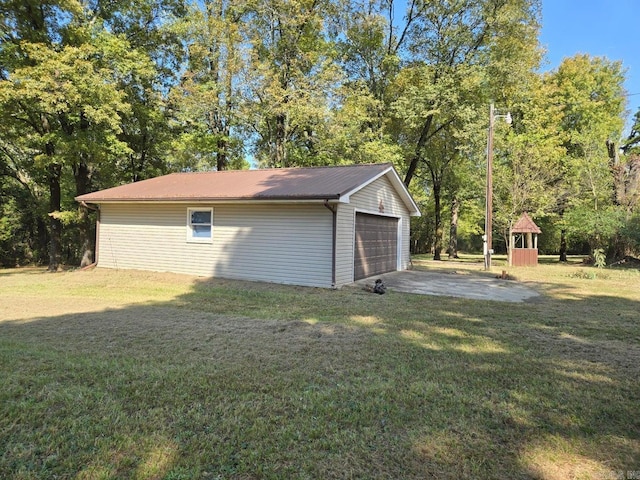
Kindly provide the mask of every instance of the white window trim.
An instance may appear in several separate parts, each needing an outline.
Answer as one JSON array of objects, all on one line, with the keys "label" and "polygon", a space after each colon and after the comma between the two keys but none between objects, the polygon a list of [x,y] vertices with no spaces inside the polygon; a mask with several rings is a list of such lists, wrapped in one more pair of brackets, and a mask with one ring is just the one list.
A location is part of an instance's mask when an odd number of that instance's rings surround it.
[{"label": "white window trim", "polygon": [[[214,209],[205,207],[188,207],[187,210],[186,230],[187,230],[186,234],[187,238],[186,239],[188,243],[202,243],[209,244],[213,243],[213,237],[214,215]],[[195,237],[193,235],[192,225],[191,222],[192,212],[196,211],[206,211],[210,212],[211,220],[211,235],[209,238]]]}]

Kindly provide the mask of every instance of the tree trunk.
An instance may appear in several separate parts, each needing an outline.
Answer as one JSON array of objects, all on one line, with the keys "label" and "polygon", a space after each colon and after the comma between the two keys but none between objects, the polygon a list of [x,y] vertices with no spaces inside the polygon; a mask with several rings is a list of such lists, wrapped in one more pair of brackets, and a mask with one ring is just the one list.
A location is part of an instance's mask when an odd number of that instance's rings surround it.
[{"label": "tree trunk", "polygon": [[[94,260],[95,238],[93,234],[92,223],[89,214],[89,209],[82,205],[79,208],[79,223],[78,228],[81,260],[80,261],[80,267],[84,267],[92,264]],[[91,168],[84,162],[80,162],[74,166],[74,177],[76,185],[76,195],[82,195],[89,192],[91,183]]]},{"label": "tree trunk", "polygon": [[563,229],[561,231],[560,244],[559,261],[562,262],[567,262],[567,248],[566,231],[567,230]]},{"label": "tree trunk", "polygon": [[41,216],[38,216],[36,220],[36,225],[38,242],[37,247],[37,254],[36,259],[37,263],[41,265],[46,263],[48,260],[48,256],[49,234],[46,222]]},{"label": "tree trunk", "polygon": [[457,198],[454,196],[451,203],[451,219],[450,228],[449,243],[448,254],[449,258],[459,258],[458,254],[457,245],[457,229],[458,219],[460,204]]},{"label": "tree trunk", "polygon": [[434,200],[434,216],[435,228],[434,251],[434,260],[441,260],[442,240],[443,234],[441,210],[440,185],[434,182],[433,188]]},{"label": "tree trunk", "polygon": [[143,135],[143,140],[140,145],[140,150],[139,159],[136,152],[130,155],[130,160],[132,179],[133,182],[137,182],[143,180],[143,173],[145,168],[147,152],[146,139],[146,135],[147,134]]},{"label": "tree trunk", "polygon": [[80,263],[81,268],[90,265],[94,262],[94,250],[95,238],[94,236],[88,209],[84,206],[80,206],[79,211],[80,215],[79,224],[79,237],[81,258]]},{"label": "tree trunk", "polygon": [[48,175],[50,199],[49,204],[50,231],[49,258],[48,272],[57,272],[60,262],[61,234],[62,226],[61,221],[54,215],[60,211],[61,207],[61,187],[60,185],[62,169],[60,164],[55,163],[51,163],[48,168]]},{"label": "tree trunk", "polygon": [[509,220],[508,237],[506,240],[507,254],[507,266],[513,266],[513,250],[515,247],[514,235],[512,230],[513,222]]},{"label": "tree trunk", "polygon": [[227,140],[220,138],[217,142],[216,165],[217,171],[221,171],[226,170],[228,165],[227,152]]},{"label": "tree trunk", "polygon": [[287,167],[286,137],[287,133],[286,116],[284,113],[276,116],[275,120],[276,124],[274,144],[274,166],[283,168]]},{"label": "tree trunk", "polygon": [[415,174],[419,162],[421,158],[422,150],[427,141],[429,136],[429,132],[433,121],[433,115],[429,115],[426,120],[421,131],[420,136],[417,142],[413,157],[410,162],[405,176],[404,181],[405,186],[409,187],[412,179]]},{"label": "tree trunk", "polygon": [[607,140],[606,143],[609,159],[609,165],[612,175],[613,183],[612,200],[614,205],[618,206],[623,205],[625,193],[625,186],[623,168],[621,168],[618,150],[614,141]]}]

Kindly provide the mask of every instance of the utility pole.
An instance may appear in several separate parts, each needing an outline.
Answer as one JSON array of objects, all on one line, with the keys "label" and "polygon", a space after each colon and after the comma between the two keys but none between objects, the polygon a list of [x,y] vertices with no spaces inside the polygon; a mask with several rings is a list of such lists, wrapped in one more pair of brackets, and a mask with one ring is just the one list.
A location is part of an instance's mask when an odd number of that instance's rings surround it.
[{"label": "utility pole", "polygon": [[512,118],[509,112],[505,115],[500,115],[496,113],[493,101],[490,105],[489,116],[489,125],[487,147],[487,161],[486,184],[485,226],[485,234],[483,238],[484,267],[486,271],[491,269],[491,258],[493,254],[492,232],[493,182],[492,176],[493,164],[493,147],[495,120],[498,118],[504,118],[506,123],[511,126]]},{"label": "utility pole", "polygon": [[493,254],[492,243],[492,214],[493,192],[493,182],[492,178],[493,162],[493,140],[495,119],[494,110],[494,103],[490,103],[489,124],[487,148],[486,195],[485,212],[485,234],[483,240],[484,266],[485,270],[491,270],[491,255]]}]

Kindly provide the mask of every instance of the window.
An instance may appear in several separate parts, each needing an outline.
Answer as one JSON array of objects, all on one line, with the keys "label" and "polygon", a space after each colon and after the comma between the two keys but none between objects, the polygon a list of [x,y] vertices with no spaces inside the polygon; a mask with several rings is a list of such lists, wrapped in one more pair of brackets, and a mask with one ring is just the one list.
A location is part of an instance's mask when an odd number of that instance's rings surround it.
[{"label": "window", "polygon": [[188,211],[188,222],[187,241],[194,242],[211,243],[212,239],[213,209],[189,208]]}]

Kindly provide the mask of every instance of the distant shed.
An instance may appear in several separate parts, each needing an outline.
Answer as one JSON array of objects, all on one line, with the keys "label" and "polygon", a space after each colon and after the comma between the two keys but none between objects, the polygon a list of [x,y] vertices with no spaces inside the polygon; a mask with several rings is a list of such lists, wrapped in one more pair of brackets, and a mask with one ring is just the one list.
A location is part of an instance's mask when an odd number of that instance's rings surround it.
[{"label": "distant shed", "polygon": [[511,263],[512,266],[536,266],[538,263],[538,240],[537,235],[541,233],[540,229],[525,211],[511,229],[510,253]]}]

